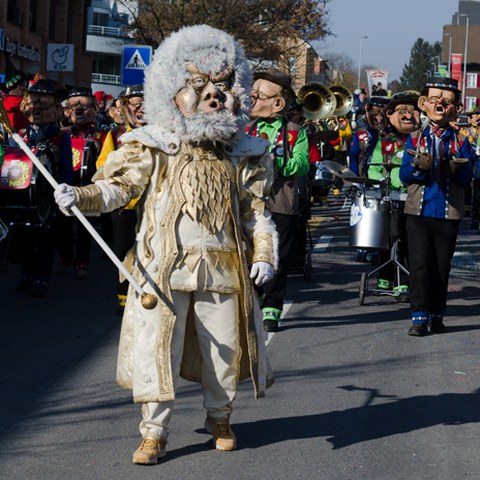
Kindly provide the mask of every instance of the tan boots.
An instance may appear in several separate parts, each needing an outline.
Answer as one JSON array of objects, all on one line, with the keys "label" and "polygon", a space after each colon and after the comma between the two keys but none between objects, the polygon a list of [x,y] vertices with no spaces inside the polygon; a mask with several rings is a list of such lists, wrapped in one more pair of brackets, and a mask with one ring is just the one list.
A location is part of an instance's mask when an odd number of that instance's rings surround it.
[{"label": "tan boots", "polygon": [[149,465],[153,465],[157,463],[159,459],[166,455],[166,441],[161,439],[151,438],[147,437],[142,439],[141,445],[139,447],[134,453],[133,458],[133,463],[138,464]]},{"label": "tan boots", "polygon": [[230,451],[235,450],[236,446],[236,438],[229,424],[228,420],[218,421],[207,416],[205,423],[205,427],[208,432],[212,434],[213,440],[214,445],[217,450],[226,451]]}]

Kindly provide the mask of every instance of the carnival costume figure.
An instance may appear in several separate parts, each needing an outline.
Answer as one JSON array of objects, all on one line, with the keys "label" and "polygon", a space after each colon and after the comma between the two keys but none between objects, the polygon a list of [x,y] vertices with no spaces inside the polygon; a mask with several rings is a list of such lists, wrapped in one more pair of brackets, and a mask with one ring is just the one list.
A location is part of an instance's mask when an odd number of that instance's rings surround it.
[{"label": "carnival costume figure", "polygon": [[[393,241],[397,240],[397,253],[398,261],[407,268],[408,260],[407,238],[405,224],[405,216],[403,212],[406,195],[406,187],[399,178],[399,173],[404,153],[405,144],[409,135],[420,128],[420,111],[418,105],[419,94],[414,92],[399,92],[389,99],[388,103],[385,107],[385,114],[388,124],[388,134],[384,135],[379,139],[373,152],[370,165],[368,169],[368,178],[388,183],[388,192],[391,207],[390,218],[390,236]],[[408,277],[404,271],[400,269],[400,282],[396,286],[395,265],[391,263],[379,271],[377,288],[387,290],[393,290],[395,295],[405,301],[408,297]],[[379,264],[386,262],[390,256],[390,252],[386,250],[379,250]]]},{"label": "carnival costume figure", "polygon": [[81,188],[59,187],[55,196],[62,209],[77,205],[83,211],[106,212],[122,207],[134,198],[140,197],[136,207],[139,217],[135,249],[132,258],[133,275],[146,292],[158,296],[159,302],[153,310],[143,309],[138,291],[130,288],[123,318],[118,361],[117,380],[121,386],[133,389],[134,402],[142,404],[141,442],[132,459],[136,464],[154,464],[165,454],[171,416],[180,375],[189,380],[201,382],[207,414],[205,425],[219,451],[236,449],[236,439],[230,426],[230,418],[239,380],[252,377],[256,397],[262,397],[271,381],[268,371],[260,309],[251,278],[258,286],[272,277],[277,260],[277,235],[266,202],[273,175],[265,140],[244,135],[243,130],[249,116],[251,73],[242,48],[230,35],[205,25],[184,28],[173,34],[159,46],[145,75],[145,114],[148,124],[123,135],[121,148],[111,153],[104,166],[103,177],[90,186]]},{"label": "carnival costume figure", "polygon": [[251,95],[253,104],[252,109],[252,122],[247,129],[249,133],[257,137],[268,139],[270,143],[271,161],[275,169],[275,178],[269,203],[269,207],[279,235],[279,265],[275,277],[262,287],[263,297],[262,306],[265,330],[271,332],[277,331],[282,312],[287,285],[288,265],[293,250],[297,217],[301,207],[299,193],[300,187],[309,171],[309,144],[305,129],[296,123],[290,122],[286,117],[289,107],[295,96],[291,86],[291,79],[289,75],[274,68],[263,71],[255,72]]},{"label": "carnival costume figure", "polygon": [[[72,145],[72,163],[74,174],[73,185],[80,186],[90,184],[92,177],[96,170],[95,163],[102,146],[105,136],[105,132],[98,129],[97,122],[98,107],[94,96],[90,88],[82,87],[72,89],[67,96],[64,113],[69,119],[72,126],[68,130]],[[58,251],[60,255],[60,263],[62,271],[73,266],[77,278],[87,278],[91,245],[91,236],[75,217],[68,217],[61,215],[58,220]]]},{"label": "carnival costume figure", "polygon": [[427,81],[418,102],[418,106],[428,118],[428,123],[419,131],[410,135],[407,141],[400,171],[400,180],[409,186],[404,211],[407,217],[406,222],[409,255],[411,326],[407,334],[415,336],[424,336],[430,333],[442,333],[446,331],[443,319],[447,303],[448,280],[460,222],[464,212],[464,188],[471,183],[473,163],[476,159],[475,151],[470,142],[449,124],[456,120],[460,98],[457,79],[434,77]]}]

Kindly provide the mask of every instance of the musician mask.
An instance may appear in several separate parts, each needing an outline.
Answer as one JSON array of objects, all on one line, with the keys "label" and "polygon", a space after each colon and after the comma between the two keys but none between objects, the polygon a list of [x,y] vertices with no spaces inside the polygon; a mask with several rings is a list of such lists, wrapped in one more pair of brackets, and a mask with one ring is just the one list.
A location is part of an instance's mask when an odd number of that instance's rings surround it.
[{"label": "musician mask", "polygon": [[385,108],[385,114],[391,126],[392,131],[400,134],[407,135],[418,129],[420,126],[420,111],[418,107],[418,103],[419,93],[399,92],[393,96],[391,100]]},{"label": "musician mask", "polygon": [[80,95],[78,96],[70,96],[67,100],[67,106],[65,112],[66,116],[68,116],[73,125],[80,126],[95,124],[98,111],[98,106],[94,97],[89,95]]},{"label": "musician mask", "polygon": [[46,93],[40,93],[26,92],[19,108],[31,124],[39,126],[50,124],[58,121],[61,115],[61,107],[54,94]]},{"label": "musician mask", "polygon": [[207,141],[226,143],[238,132],[242,131],[249,117],[250,102],[247,93],[251,83],[251,73],[244,53],[240,46],[229,34],[205,25],[198,25],[184,28],[173,34],[159,46],[153,57],[153,62],[145,74],[145,100],[144,107],[149,129],[159,126],[171,132],[181,140],[187,143],[197,143]]},{"label": "musician mask", "polygon": [[127,97],[122,98],[122,114],[126,119],[131,128],[137,128],[146,125],[146,120],[144,116],[144,100],[143,96],[137,95]]},{"label": "musician mask", "polygon": [[372,96],[365,106],[365,114],[366,120],[369,126],[375,130],[383,130],[385,127],[385,121],[384,108],[388,101],[385,97]]},{"label": "musician mask", "polygon": [[458,82],[450,78],[434,78],[428,80],[423,91],[418,101],[418,105],[421,111],[428,117],[430,121],[441,127],[446,127],[451,122],[455,121],[458,113],[458,109],[460,101],[460,93],[457,87]]}]

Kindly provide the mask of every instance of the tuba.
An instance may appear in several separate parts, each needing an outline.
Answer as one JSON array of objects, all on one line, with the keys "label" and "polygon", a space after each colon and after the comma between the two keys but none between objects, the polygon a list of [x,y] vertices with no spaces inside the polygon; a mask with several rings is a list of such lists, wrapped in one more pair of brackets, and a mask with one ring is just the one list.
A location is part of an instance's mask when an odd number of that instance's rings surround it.
[{"label": "tuba", "polygon": [[303,105],[304,117],[311,120],[319,120],[327,118],[331,116],[335,110],[337,105],[335,96],[332,91],[320,83],[316,83],[309,83],[300,88],[297,95],[298,101]]},{"label": "tuba", "polygon": [[334,94],[336,101],[336,107],[332,115],[332,116],[336,117],[345,116],[352,109],[354,101],[353,94],[346,88],[340,85],[334,85],[330,87],[330,91]]}]

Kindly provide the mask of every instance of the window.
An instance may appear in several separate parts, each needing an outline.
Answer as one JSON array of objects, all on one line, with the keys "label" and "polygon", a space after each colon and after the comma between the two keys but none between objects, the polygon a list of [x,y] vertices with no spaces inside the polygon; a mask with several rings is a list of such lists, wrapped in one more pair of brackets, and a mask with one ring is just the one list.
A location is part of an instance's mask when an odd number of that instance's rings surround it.
[{"label": "window", "polygon": [[467,73],[467,87],[470,88],[476,88],[477,86],[477,73]]},{"label": "window", "polygon": [[109,26],[109,15],[105,13],[94,12],[93,15],[93,25],[102,26]]},{"label": "window", "polygon": [[7,21],[15,25],[19,26],[23,26],[25,14],[24,10],[19,4],[24,2],[19,2],[15,0],[8,0],[7,11]]},{"label": "window", "polygon": [[465,101],[465,105],[464,110],[467,111],[471,111],[476,105],[476,97],[466,97]]},{"label": "window", "polygon": [[30,0],[29,13],[29,30],[32,32],[36,32],[37,28],[38,10],[38,0]]}]

